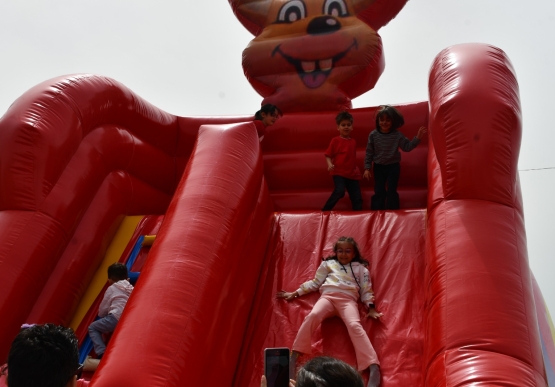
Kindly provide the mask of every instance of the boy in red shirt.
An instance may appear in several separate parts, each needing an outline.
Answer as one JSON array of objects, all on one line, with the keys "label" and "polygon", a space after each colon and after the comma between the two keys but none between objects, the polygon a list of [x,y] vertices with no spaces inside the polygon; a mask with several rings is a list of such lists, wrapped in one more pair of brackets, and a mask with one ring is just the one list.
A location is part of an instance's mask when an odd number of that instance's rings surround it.
[{"label": "boy in red shirt", "polygon": [[362,197],[359,182],[361,178],[361,174],[356,164],[356,141],[350,137],[353,127],[353,118],[350,113],[343,111],[336,116],[337,127],[340,135],[332,139],[328,148],[325,153],[328,169],[333,179],[335,188],[321,211],[327,211],[332,210],[335,205],[345,194],[346,189],[348,193],[352,204],[352,210],[357,211],[362,210]]}]

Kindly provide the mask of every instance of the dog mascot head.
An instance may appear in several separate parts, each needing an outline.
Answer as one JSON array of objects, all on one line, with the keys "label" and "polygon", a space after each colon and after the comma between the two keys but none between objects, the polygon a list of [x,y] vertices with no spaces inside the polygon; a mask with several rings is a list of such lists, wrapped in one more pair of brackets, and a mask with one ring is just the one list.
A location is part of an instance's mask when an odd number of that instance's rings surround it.
[{"label": "dog mascot head", "polygon": [[305,111],[339,110],[351,107],[351,100],[374,87],[385,66],[382,51],[382,43],[377,31],[395,17],[408,0],[229,0],[235,14],[244,26],[255,36],[243,53],[243,66],[246,77],[257,92],[264,97],[263,104],[268,103],[276,105],[284,112]]}]

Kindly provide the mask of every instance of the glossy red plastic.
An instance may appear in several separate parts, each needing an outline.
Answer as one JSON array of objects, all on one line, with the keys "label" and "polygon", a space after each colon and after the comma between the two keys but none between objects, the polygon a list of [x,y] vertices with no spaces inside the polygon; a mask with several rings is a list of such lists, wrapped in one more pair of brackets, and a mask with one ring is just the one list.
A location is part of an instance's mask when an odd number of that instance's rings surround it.
[{"label": "glossy red plastic", "polygon": [[[368,211],[372,183],[363,183],[364,212],[352,213],[346,196],[331,214],[319,211],[333,187],[322,154],[336,132],[335,112],[286,114],[259,140],[250,117],[174,117],[155,108],[112,79],[85,74],[51,80],[29,91],[14,103],[0,123],[0,228],[4,242],[0,247],[0,353],[3,357],[22,322],[67,323],[123,215],[166,214],[138,282],[91,386],[259,386],[265,346],[291,346],[298,327],[318,296],[314,294],[288,304],[275,298],[277,289],[292,290],[312,276],[319,260],[340,235],[354,235],[369,261],[378,307],[385,315],[381,322],[364,321],[382,363],[383,387],[488,385],[546,386],[530,270],[528,266],[522,204],[517,171],[521,119],[517,85],[512,67],[502,51],[487,45],[475,44],[449,47],[435,61],[430,74],[430,101],[398,106],[407,121],[402,131],[411,138],[420,125],[429,125],[429,134],[412,153],[403,153],[400,185],[401,211]],[[354,364],[353,350],[340,320],[332,319],[324,323],[315,337],[314,352],[334,355]],[[373,126],[375,108],[352,110],[360,168],[366,139]]]},{"label": "glossy red plastic", "polygon": [[433,147],[429,154],[429,190],[427,230],[427,326],[425,352],[425,386],[495,385],[514,386],[546,386],[530,271],[527,260],[525,232],[517,165],[521,134],[521,111],[515,74],[509,60],[499,48],[479,44],[466,44],[447,48],[435,60],[430,73],[430,134]]}]

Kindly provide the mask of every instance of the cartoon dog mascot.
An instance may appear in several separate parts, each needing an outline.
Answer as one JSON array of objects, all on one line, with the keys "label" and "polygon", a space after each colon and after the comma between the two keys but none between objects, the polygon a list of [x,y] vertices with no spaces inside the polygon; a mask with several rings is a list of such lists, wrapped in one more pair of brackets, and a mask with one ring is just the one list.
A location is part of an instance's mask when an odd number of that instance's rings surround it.
[{"label": "cartoon dog mascot", "polygon": [[263,104],[268,103],[276,105],[284,112],[305,111],[339,110],[351,107],[351,100],[374,87],[385,66],[382,50],[382,43],[377,31],[397,14],[405,4],[407,0],[229,0],[234,12],[243,25],[256,36],[243,52],[243,66],[245,74],[256,91],[264,97]]}]

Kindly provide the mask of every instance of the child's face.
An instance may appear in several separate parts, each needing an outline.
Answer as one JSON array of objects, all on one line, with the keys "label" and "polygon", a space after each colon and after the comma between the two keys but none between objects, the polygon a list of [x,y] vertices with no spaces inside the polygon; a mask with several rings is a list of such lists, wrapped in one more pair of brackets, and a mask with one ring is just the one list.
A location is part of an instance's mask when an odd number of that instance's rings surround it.
[{"label": "child's face", "polygon": [[345,138],[349,138],[351,133],[353,129],[352,122],[349,120],[343,120],[339,123],[338,128],[338,130],[340,134],[341,137]]},{"label": "child's face", "polygon": [[351,243],[343,242],[342,243],[338,243],[336,249],[336,254],[339,262],[343,265],[349,264],[354,258],[355,256],[355,251],[354,247]]},{"label": "child's face", "polygon": [[272,126],[279,117],[278,113],[277,112],[271,113],[273,114],[261,112],[262,120],[263,123],[266,127],[271,126]]},{"label": "child's face", "polygon": [[387,133],[391,130],[392,122],[391,118],[386,114],[382,114],[379,118],[379,125],[382,132]]}]

